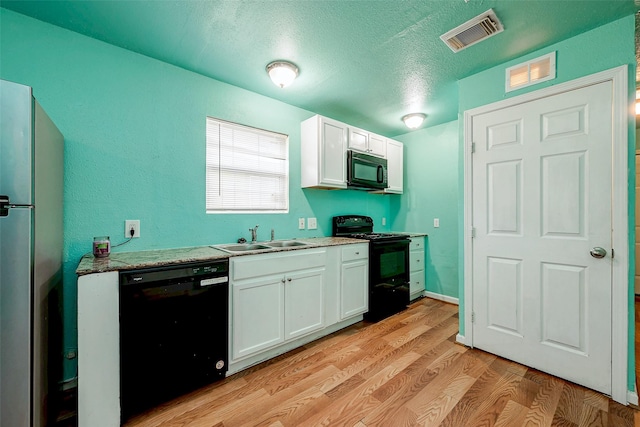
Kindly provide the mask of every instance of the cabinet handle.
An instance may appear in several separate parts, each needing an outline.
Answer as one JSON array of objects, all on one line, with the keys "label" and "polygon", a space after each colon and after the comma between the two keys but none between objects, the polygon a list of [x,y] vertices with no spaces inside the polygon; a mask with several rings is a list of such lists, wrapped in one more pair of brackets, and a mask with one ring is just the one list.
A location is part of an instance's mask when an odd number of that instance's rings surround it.
[{"label": "cabinet handle", "polygon": [[283,283],[285,283],[285,279],[284,278],[280,281]]},{"label": "cabinet handle", "polygon": [[287,278],[287,281],[291,282],[293,280],[291,278]]},{"label": "cabinet handle", "polygon": [[357,252],[356,251],[355,255],[359,255],[361,253]]}]

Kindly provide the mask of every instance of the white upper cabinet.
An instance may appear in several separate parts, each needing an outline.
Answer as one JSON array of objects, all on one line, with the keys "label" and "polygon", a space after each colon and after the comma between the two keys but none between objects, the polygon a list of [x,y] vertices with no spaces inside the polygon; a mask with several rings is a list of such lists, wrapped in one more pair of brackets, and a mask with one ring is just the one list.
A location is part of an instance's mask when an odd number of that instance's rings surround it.
[{"label": "white upper cabinet", "polygon": [[301,187],[306,188],[347,189],[346,160],[348,132],[349,125],[317,115],[302,122],[301,127]]},{"label": "white upper cabinet", "polygon": [[388,188],[373,192],[380,193],[403,194],[403,145],[398,142],[384,137],[322,116],[316,115],[301,123],[301,188],[336,189],[347,189],[347,151],[352,150],[369,154],[387,159]]},{"label": "white upper cabinet", "polygon": [[348,145],[349,149],[355,150],[367,153],[369,144],[369,133],[363,130],[353,127],[349,127],[349,134]]},{"label": "white upper cabinet", "polygon": [[387,157],[387,140],[383,137],[375,134],[369,133],[369,146],[370,154],[378,155],[382,157]]},{"label": "white upper cabinet", "polygon": [[386,143],[388,187],[384,191],[385,193],[398,194],[403,194],[403,144],[393,140],[387,139]]},{"label": "white upper cabinet", "polygon": [[385,138],[358,128],[349,126],[349,130],[348,149],[354,150],[381,157],[385,157],[386,153],[386,143]]}]

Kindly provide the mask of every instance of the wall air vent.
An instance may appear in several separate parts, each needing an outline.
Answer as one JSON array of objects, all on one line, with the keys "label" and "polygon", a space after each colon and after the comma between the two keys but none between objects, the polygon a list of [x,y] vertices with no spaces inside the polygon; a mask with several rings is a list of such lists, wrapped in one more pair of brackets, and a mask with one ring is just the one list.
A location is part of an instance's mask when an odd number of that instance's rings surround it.
[{"label": "wall air vent", "polygon": [[556,78],[556,56],[555,51],[548,54],[514,66],[510,67],[506,69],[506,74],[505,91],[508,92]]},{"label": "wall air vent", "polygon": [[492,9],[485,12],[459,26],[440,36],[440,37],[453,52],[457,52],[503,31],[504,27]]}]

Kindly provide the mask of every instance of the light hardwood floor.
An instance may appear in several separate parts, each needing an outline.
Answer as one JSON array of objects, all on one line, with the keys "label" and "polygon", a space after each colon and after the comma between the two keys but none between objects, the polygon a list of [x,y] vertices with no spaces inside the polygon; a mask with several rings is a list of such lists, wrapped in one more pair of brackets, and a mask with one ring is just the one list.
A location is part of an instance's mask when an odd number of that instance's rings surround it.
[{"label": "light hardwood floor", "polygon": [[128,421],[125,426],[190,426],[194,427],[277,426],[434,426],[633,426],[637,412],[591,390],[478,350],[466,348],[454,342],[458,329],[457,306],[423,298],[403,312],[374,324],[362,322],[142,414]]}]

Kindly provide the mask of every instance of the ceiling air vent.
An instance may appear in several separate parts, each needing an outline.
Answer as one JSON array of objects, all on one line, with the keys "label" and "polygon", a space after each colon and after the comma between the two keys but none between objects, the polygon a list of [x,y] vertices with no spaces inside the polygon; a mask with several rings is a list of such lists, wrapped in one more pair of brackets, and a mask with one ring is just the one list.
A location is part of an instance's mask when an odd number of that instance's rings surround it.
[{"label": "ceiling air vent", "polygon": [[504,31],[502,24],[492,9],[489,10],[444,34],[439,37],[449,46],[453,52],[458,52],[489,37]]}]

